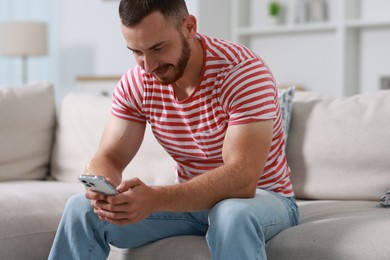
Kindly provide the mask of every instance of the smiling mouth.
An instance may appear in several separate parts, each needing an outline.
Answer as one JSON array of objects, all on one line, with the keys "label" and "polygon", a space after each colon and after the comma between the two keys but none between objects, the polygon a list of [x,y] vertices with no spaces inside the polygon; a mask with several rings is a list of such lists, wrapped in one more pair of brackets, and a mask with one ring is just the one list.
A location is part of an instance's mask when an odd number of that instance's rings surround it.
[{"label": "smiling mouth", "polygon": [[167,72],[170,66],[171,65],[164,65],[157,68],[157,69],[153,71],[153,74],[157,75],[156,76],[164,74]]}]

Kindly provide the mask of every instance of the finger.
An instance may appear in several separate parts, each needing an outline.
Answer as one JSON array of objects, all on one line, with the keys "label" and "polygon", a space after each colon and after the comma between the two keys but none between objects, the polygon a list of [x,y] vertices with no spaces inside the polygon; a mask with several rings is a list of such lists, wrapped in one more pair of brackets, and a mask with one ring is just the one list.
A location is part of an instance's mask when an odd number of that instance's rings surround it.
[{"label": "finger", "polygon": [[97,204],[96,206],[97,201],[95,200],[90,200],[90,204],[93,209],[98,209]]},{"label": "finger", "polygon": [[99,219],[108,221],[107,216],[107,215],[109,211],[107,211],[103,209],[102,209],[99,207],[94,207],[93,210],[95,214],[99,217]]},{"label": "finger", "polygon": [[128,190],[127,192],[117,194],[117,195],[112,196],[108,196],[106,200],[106,202],[114,205],[118,205],[127,204],[132,202],[132,190]]},{"label": "finger", "polygon": [[104,219],[109,221],[110,222],[118,220],[122,220],[127,219],[129,218],[129,214],[125,212],[115,212],[107,211],[103,209],[101,209],[97,211],[98,216],[99,216]]},{"label": "finger", "polygon": [[107,196],[101,193],[93,191],[88,189],[86,192],[86,198],[91,199],[89,200],[105,201],[107,200]]},{"label": "finger", "polygon": [[111,222],[111,220],[105,217],[105,216],[100,209],[94,209],[94,213],[97,215],[100,220],[104,221]]},{"label": "finger", "polygon": [[97,201],[94,208],[100,209],[111,212],[124,212],[127,210],[128,206],[128,204],[116,204],[106,203],[101,201]]},{"label": "finger", "polygon": [[98,206],[98,202],[95,200],[91,200],[90,203],[91,206],[94,211],[98,210],[102,207],[100,206]]},{"label": "finger", "polygon": [[117,189],[119,192],[120,193],[124,192],[133,188],[136,186],[141,185],[142,183],[142,181],[140,179],[136,178],[132,178],[132,179],[121,182]]},{"label": "finger", "polygon": [[101,210],[99,218],[112,224],[119,225],[123,225],[134,224],[146,218],[136,214],[116,213],[111,213],[102,211]]}]

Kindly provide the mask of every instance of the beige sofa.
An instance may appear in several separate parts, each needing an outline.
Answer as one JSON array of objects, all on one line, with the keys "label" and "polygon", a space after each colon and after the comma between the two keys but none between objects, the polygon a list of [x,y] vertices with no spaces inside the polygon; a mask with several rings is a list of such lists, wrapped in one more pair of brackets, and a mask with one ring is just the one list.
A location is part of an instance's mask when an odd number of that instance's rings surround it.
[{"label": "beige sofa", "polygon": [[[313,259],[378,260],[390,259],[390,209],[377,208],[379,199],[390,187],[390,90],[376,93],[360,95],[348,98],[328,98],[312,93],[295,93],[287,147],[288,160],[293,172],[292,180],[299,200],[301,219],[301,225],[283,231],[267,243],[267,258],[277,260]],[[110,98],[73,93],[66,96],[60,107],[56,108],[52,85],[43,82],[17,88],[0,88],[0,259],[5,260],[35,259],[39,260],[47,258],[64,205],[68,197],[85,189],[76,180],[78,175],[82,173],[86,162],[96,149],[101,133],[110,113]],[[203,236],[171,237],[134,250],[112,248],[109,259],[173,260],[178,259],[211,259]],[[149,128],[145,136],[145,141],[136,159],[126,171],[126,179],[135,175],[151,185],[174,183],[173,163],[155,141]],[[152,172],[158,174],[154,177],[150,176]]]}]

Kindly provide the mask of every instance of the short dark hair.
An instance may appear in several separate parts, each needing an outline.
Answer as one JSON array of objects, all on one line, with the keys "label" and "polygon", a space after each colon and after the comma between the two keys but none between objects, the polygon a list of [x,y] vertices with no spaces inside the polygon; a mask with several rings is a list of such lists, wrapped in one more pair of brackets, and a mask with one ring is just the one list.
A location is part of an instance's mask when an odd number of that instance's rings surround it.
[{"label": "short dark hair", "polygon": [[184,0],[121,0],[119,7],[119,14],[121,21],[124,26],[129,27],[134,26],[141,22],[144,18],[150,14],[155,11],[159,11],[163,15],[165,19],[170,19],[178,26],[180,25],[184,17],[188,15],[188,10],[186,4]]}]

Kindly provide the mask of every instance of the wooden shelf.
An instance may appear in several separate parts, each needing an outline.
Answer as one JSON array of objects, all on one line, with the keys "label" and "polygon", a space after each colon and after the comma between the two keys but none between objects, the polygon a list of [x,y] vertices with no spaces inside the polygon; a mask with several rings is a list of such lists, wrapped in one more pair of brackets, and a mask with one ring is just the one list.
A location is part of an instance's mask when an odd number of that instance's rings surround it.
[{"label": "wooden shelf", "polygon": [[111,81],[119,81],[121,77],[120,75],[85,75],[81,76],[77,76],[76,78],[76,81],[81,82],[94,82]]},{"label": "wooden shelf", "polygon": [[363,28],[361,29],[367,28],[367,29],[371,28],[390,27],[390,20],[376,20],[378,21],[372,20],[364,20],[357,19],[353,20],[348,20],[346,23],[346,27],[349,28]]},{"label": "wooden shelf", "polygon": [[330,32],[334,32],[337,28],[335,25],[327,23],[323,23],[319,24],[314,24],[282,25],[266,26],[260,27],[242,27],[238,28],[237,33],[241,36],[250,36],[271,35],[284,34],[307,33]]}]

